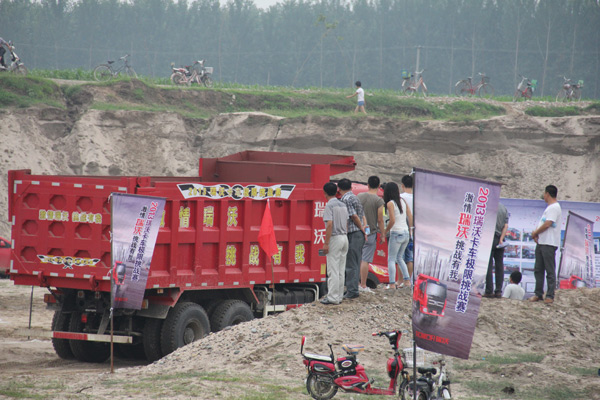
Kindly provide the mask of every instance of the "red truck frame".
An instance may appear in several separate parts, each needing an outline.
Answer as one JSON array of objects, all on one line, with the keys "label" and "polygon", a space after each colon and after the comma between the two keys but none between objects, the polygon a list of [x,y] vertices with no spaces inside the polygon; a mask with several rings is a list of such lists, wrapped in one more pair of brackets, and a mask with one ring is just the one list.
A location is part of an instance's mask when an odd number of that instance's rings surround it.
[{"label": "red truck frame", "polygon": [[[103,362],[109,357],[111,235],[110,194],[114,192],[166,197],[167,201],[157,239],[141,310],[114,309],[114,341],[119,353],[127,357],[145,357],[151,362],[209,333],[253,318],[315,301],[326,278],[326,259],[317,255],[325,237],[322,214],[326,202],[321,188],[333,176],[354,170],[356,163],[352,156],[245,151],[225,157],[199,159],[199,177],[133,177],[32,175],[30,170],[9,170],[9,220],[12,225],[12,247],[10,263],[10,278],[18,285],[47,287],[46,303],[55,310],[50,335],[56,353],[62,358],[72,358],[89,362]],[[259,248],[257,238],[267,198],[271,199],[271,209],[279,251],[271,263]]]}]

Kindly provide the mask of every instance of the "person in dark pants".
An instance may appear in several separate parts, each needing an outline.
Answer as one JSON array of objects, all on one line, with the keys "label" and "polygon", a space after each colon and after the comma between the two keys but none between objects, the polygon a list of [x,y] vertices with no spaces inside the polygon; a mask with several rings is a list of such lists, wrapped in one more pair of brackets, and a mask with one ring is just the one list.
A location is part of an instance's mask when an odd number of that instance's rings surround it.
[{"label": "person in dark pants", "polygon": [[4,57],[5,51],[6,53],[5,47],[12,51],[12,47],[9,42],[5,41],[4,39],[0,37],[0,66],[4,69],[8,68],[7,67]]},{"label": "person in dark pants", "polygon": [[348,211],[348,228],[347,232],[348,242],[348,252],[346,260],[346,273],[345,277],[346,291],[344,298],[350,299],[359,297],[360,266],[362,257],[362,250],[367,237],[363,223],[365,220],[363,207],[357,196],[351,192],[352,184],[349,179],[343,178],[338,183],[339,191],[341,195],[341,201],[346,204]]},{"label": "person in dark pants", "polygon": [[[499,202],[494,237],[487,271],[485,293],[483,297],[491,298],[492,297],[501,298],[504,279],[504,266],[503,262],[504,254],[504,240],[508,227],[508,212],[505,206]],[[495,290],[494,287],[493,276],[495,272]]]},{"label": "person in dark pants", "polygon": [[543,303],[550,304],[554,303],[554,295],[556,283],[556,273],[555,256],[557,248],[560,246],[561,236],[562,211],[560,205],[557,200],[557,188],[553,185],[548,185],[545,189],[543,196],[544,201],[548,204],[541,218],[537,228],[532,233],[532,237],[536,243],[534,271],[535,282],[535,295],[528,299],[533,302],[543,300],[544,276],[546,277],[547,289],[546,296]]}]

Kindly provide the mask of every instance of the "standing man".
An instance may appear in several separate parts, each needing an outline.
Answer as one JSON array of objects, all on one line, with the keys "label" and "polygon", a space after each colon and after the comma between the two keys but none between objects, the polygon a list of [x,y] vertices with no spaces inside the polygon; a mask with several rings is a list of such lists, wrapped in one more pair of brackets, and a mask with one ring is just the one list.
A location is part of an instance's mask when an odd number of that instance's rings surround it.
[{"label": "standing man", "polygon": [[323,217],[326,229],[323,251],[326,255],[327,259],[327,276],[328,294],[319,301],[323,304],[340,304],[343,298],[344,280],[346,257],[348,250],[347,225],[348,214],[346,205],[335,197],[339,188],[333,183],[327,182],[323,188],[327,202],[324,210]]},{"label": "standing man", "polygon": [[367,223],[367,238],[362,250],[362,258],[360,268],[360,281],[359,292],[365,292],[372,293],[371,289],[366,285],[368,275],[369,265],[373,260],[377,244],[377,233],[380,233],[380,243],[385,244],[385,236],[383,233],[385,230],[383,214],[384,206],[383,199],[377,194],[380,184],[380,179],[376,176],[372,176],[367,179],[368,191],[358,194],[358,198],[363,208]]},{"label": "standing man", "polygon": [[338,182],[338,186],[341,197],[341,201],[346,204],[348,212],[348,252],[346,260],[346,293],[344,297],[350,299],[359,297],[360,266],[362,249],[367,238],[363,227],[364,213],[362,205],[356,196],[351,192],[352,184],[349,179],[343,178]]},{"label": "standing man", "polygon": [[357,96],[357,105],[355,109],[354,113],[356,113],[360,110],[362,112],[366,115],[365,106],[364,91],[361,86],[361,82],[356,80],[355,84],[357,88],[357,89],[354,94],[347,96],[346,97],[346,98],[350,98],[356,96]]},{"label": "standing man", "polygon": [[535,256],[534,275],[536,283],[535,288],[535,295],[528,300],[533,302],[541,301],[543,297],[544,275],[546,276],[547,290],[544,303],[551,304],[554,302],[554,296],[556,281],[555,252],[560,245],[561,235],[562,211],[557,199],[557,188],[553,185],[548,185],[545,189],[543,196],[544,201],[548,204],[541,218],[537,228],[532,233],[532,237],[536,243]]},{"label": "standing man", "polygon": [[[504,250],[505,246],[503,245],[505,236],[508,228],[508,212],[505,206],[501,202],[498,205],[497,217],[493,242],[487,271],[485,292],[483,296],[490,298],[494,297],[498,298],[502,298],[502,288],[504,280],[504,264],[503,266]],[[495,270],[495,289],[494,291],[493,278],[493,274]]]},{"label": "standing man", "polygon": [[0,66],[4,69],[8,68],[7,67],[4,59],[4,55],[6,51],[4,47],[8,48],[8,50],[12,51],[12,47],[9,42],[7,42],[2,38],[0,36]]},{"label": "standing man", "polygon": [[[401,180],[401,185],[400,185],[402,193],[400,195],[401,198],[404,199],[410,210],[414,219],[413,206],[414,202],[413,197],[413,179],[411,175],[404,175]],[[414,261],[413,248],[414,250],[414,240],[413,236],[414,230],[414,224],[410,229],[409,242],[405,250],[403,257],[408,269],[409,275],[408,279],[412,280]]]}]

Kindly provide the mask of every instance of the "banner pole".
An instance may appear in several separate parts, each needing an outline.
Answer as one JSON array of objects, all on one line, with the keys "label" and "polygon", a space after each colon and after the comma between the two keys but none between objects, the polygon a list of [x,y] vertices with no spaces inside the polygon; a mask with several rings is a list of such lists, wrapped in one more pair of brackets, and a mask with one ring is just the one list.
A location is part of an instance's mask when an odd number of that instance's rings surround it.
[{"label": "banner pole", "polygon": [[566,223],[565,228],[565,232],[560,248],[557,250],[560,250],[560,256],[558,266],[555,271],[555,277],[556,275],[555,284],[555,289],[559,288],[560,287],[559,283],[559,279],[560,273],[562,269],[563,263],[563,259],[565,243],[565,238],[566,240],[568,230],[571,213],[569,212]]},{"label": "banner pole", "polygon": [[417,386],[416,382],[417,366],[417,358],[416,354],[417,350],[416,341],[415,342],[414,331],[413,333],[413,400],[417,400]]},{"label": "banner pole", "polygon": [[275,301],[276,292],[275,288],[274,271],[274,263],[272,257],[271,258],[271,264],[272,280],[273,298],[273,307],[274,307],[273,311],[275,311],[276,302]]},{"label": "banner pole", "polygon": [[114,373],[114,345],[113,336],[114,332],[113,325],[114,320],[113,317],[113,308],[111,307],[110,315],[111,323],[111,338],[110,349],[111,369],[111,374]]},{"label": "banner pole", "polygon": [[[413,247],[413,272],[411,275],[411,287],[412,291],[411,296],[413,296],[415,288],[414,287],[415,281],[414,277],[416,272],[417,266],[416,259],[417,261],[416,247],[416,243],[415,214],[416,208],[414,205],[416,202],[415,191],[417,174],[413,167],[411,174],[413,177],[413,205],[412,210],[413,216],[413,223],[412,232],[409,231],[409,234],[412,233]],[[417,386],[416,382],[417,376],[417,354],[416,356],[417,350],[415,332],[414,325],[412,330],[413,350],[413,400],[417,400]],[[414,315],[414,302],[413,300],[412,311],[413,317]],[[412,324],[412,317],[411,319],[411,326]]]},{"label": "banner pole", "polygon": [[111,331],[110,354],[110,362],[111,366],[110,373],[113,374],[114,372],[114,348],[113,337],[114,331],[113,322],[114,298],[115,290],[114,283],[115,253],[113,244],[114,214],[114,204],[111,193],[109,196],[109,201],[111,205],[111,230],[110,234],[111,250],[111,264],[113,269],[110,272],[111,291],[110,302],[110,321]]}]

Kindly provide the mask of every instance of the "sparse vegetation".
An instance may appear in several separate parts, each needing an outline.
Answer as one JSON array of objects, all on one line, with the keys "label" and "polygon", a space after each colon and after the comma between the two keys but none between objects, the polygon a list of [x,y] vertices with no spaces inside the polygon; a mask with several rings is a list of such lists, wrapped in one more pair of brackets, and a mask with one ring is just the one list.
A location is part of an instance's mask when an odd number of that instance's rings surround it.
[{"label": "sparse vegetation", "polygon": [[534,106],[526,109],[525,113],[531,116],[546,117],[559,117],[579,115],[582,114],[582,110],[580,107],[574,106],[548,107]]},{"label": "sparse vegetation", "polygon": [[[86,86],[113,87],[126,83],[131,86],[131,90],[116,90],[105,95],[109,102],[94,101],[89,107],[101,110],[131,110],[153,112],[175,112],[187,118],[206,119],[218,113],[259,111],[288,118],[300,118],[306,116],[317,116],[337,118],[348,118],[361,117],[353,114],[354,102],[344,98],[350,90],[337,88],[300,88],[231,84],[216,84],[211,90],[200,86],[184,87],[174,86],[165,78],[143,78],[133,81],[126,77],[105,82],[94,82],[90,71],[81,69],[67,70],[33,70],[29,77],[5,76],[0,77],[0,107],[13,107],[24,108],[37,104],[63,107],[64,98],[74,100]],[[455,122],[468,122],[505,114],[507,110],[502,106],[475,99],[450,101],[432,101],[422,98],[401,96],[397,90],[368,90],[366,99],[368,115],[392,118],[423,120],[447,120]],[[600,108],[600,103],[594,103],[584,108],[573,105],[556,107],[531,106],[526,111],[527,115],[554,117],[597,113]],[[201,104],[197,103],[199,97],[192,94],[196,91],[211,91],[213,98],[219,100],[212,103],[205,101]],[[47,78],[89,81],[85,83],[59,86]],[[181,96],[172,95],[174,90],[181,91]]]},{"label": "sparse vegetation", "polygon": [[14,107],[25,108],[37,104],[46,104],[48,105],[62,107],[60,100],[62,96],[58,85],[47,79],[31,77],[23,77],[12,75],[4,74],[0,76],[0,107]]}]

